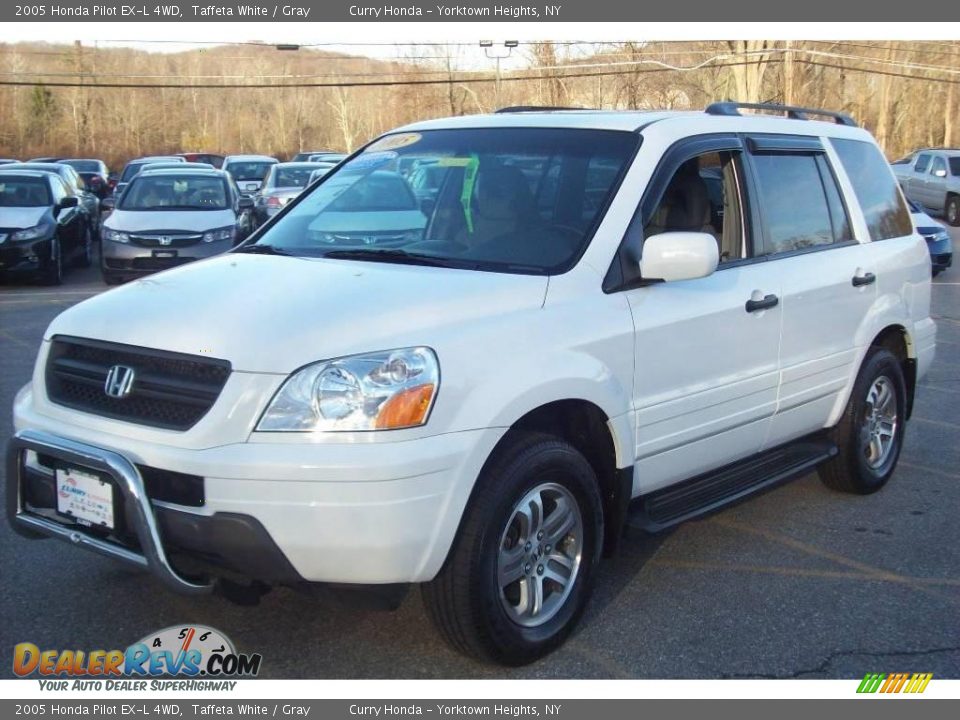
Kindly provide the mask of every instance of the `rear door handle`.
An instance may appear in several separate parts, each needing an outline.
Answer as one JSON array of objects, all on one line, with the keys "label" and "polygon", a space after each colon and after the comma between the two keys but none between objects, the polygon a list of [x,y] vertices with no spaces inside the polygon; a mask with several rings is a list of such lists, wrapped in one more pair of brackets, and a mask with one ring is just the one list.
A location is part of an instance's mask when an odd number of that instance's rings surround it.
[{"label": "rear door handle", "polygon": [[767,294],[761,299],[754,299],[752,298],[746,302],[745,307],[746,311],[750,313],[771,308],[777,306],[779,302],[778,296],[771,294]]},{"label": "rear door handle", "polygon": [[857,287],[869,285],[876,281],[876,274],[869,272],[862,274],[858,274],[853,277],[851,282],[854,287]]}]

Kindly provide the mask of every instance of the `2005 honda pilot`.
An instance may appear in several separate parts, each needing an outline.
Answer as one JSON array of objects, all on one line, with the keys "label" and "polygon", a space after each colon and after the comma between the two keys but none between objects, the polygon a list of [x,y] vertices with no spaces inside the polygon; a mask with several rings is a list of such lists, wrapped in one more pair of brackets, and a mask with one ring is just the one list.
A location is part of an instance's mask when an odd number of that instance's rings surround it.
[{"label": "2005 honda pilot", "polygon": [[[658,531],[815,468],[830,488],[860,494],[878,491],[894,474],[916,385],[934,358],[935,326],[930,317],[930,258],[874,139],[845,116],[822,111],[718,103],[701,112],[514,111],[417,123],[378,138],[334,169],[232,253],[154,276],[82,302],[57,317],[46,332],[32,381],[15,398],[16,435],[9,446],[9,518],[24,536],[54,536],[150,570],[176,592],[204,593],[219,581],[294,584],[311,582],[368,587],[386,596],[421,583],[428,612],[448,641],[466,653],[508,664],[530,662],[560,645],[587,604],[601,555],[613,549],[625,522]],[[414,156],[444,174],[429,202],[411,201],[403,159]]]}]

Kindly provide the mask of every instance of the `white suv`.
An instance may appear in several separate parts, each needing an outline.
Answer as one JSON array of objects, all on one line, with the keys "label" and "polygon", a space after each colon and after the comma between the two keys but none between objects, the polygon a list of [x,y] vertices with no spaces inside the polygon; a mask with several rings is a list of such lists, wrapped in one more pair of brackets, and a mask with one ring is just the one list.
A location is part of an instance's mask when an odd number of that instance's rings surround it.
[{"label": "white suv", "polygon": [[[512,111],[418,123],[376,139],[311,187],[234,252],[163,273],[87,300],[61,314],[47,329],[33,378],[14,401],[16,434],[8,452],[9,516],[22,535],[56,537],[148,569],[177,592],[204,593],[216,586],[255,594],[270,584],[325,583],[350,590],[364,588],[395,604],[412,582],[421,584],[428,612],[448,640],[461,651],[506,664],[528,663],[560,645],[586,605],[601,554],[612,550],[626,523],[657,531],[813,469],[836,490],[870,494],[888,482],[897,463],[916,385],[935,355],[935,326],[929,315],[931,262],[887,163],[870,135],[843,115],[777,107],[745,116],[733,102],[699,112]],[[443,175],[430,197],[417,197],[402,170],[430,165]]]}]

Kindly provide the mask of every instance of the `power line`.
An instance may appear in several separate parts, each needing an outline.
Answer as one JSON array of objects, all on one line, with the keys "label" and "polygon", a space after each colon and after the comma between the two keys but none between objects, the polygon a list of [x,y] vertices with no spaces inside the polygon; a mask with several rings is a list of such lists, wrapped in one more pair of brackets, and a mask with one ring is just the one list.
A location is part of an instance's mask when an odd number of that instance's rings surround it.
[{"label": "power line", "polygon": [[[166,84],[123,83],[86,83],[54,81],[34,82],[1,80],[0,86],[23,87],[83,87],[89,89],[241,89],[328,88],[349,88],[460,84],[490,82],[495,82],[495,77],[475,78],[466,78],[392,81],[313,83],[249,84],[238,83]],[[562,79],[587,78],[625,75],[622,70],[582,73],[565,73],[548,76],[537,74],[506,76],[502,77],[502,82],[535,81],[550,79]],[[708,69],[761,64],[765,61],[741,61],[700,66],[692,69]],[[633,70],[633,74],[649,74],[678,71],[676,68],[657,67],[653,68]]]}]

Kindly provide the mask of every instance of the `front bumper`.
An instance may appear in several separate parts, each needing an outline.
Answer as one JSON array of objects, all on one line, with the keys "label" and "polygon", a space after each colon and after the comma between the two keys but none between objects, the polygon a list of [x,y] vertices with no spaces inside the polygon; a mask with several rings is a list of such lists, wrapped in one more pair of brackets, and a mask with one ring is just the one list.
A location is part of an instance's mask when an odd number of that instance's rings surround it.
[{"label": "front bumper", "polygon": [[[206,592],[210,583],[195,580],[197,565],[214,576],[241,577],[275,583],[316,582],[379,585],[428,581],[439,571],[452,542],[476,476],[504,430],[477,430],[392,442],[321,443],[278,441],[244,442],[199,449],[178,448],[51,421],[30,409],[29,392],[24,392],[15,407],[16,434],[8,449],[8,516],[18,531],[52,536],[150,570],[174,590],[187,593]],[[133,542],[100,537],[89,528],[64,524],[64,518],[24,506],[25,484],[36,469],[28,466],[28,451],[41,452],[73,465],[103,473],[119,488],[123,518]],[[158,498],[144,483],[144,468],[188,473],[202,479],[202,503],[189,506]]]},{"label": "front bumper", "polygon": [[51,255],[51,247],[52,239],[49,237],[31,241],[14,242],[8,239],[0,247],[0,272],[21,273],[33,273],[43,271],[49,266]]},{"label": "front bumper", "polygon": [[217,255],[227,251],[233,247],[232,240],[219,241],[208,243],[199,243],[179,248],[146,247],[104,240],[102,244],[102,268],[104,272],[126,277],[146,275]]}]

